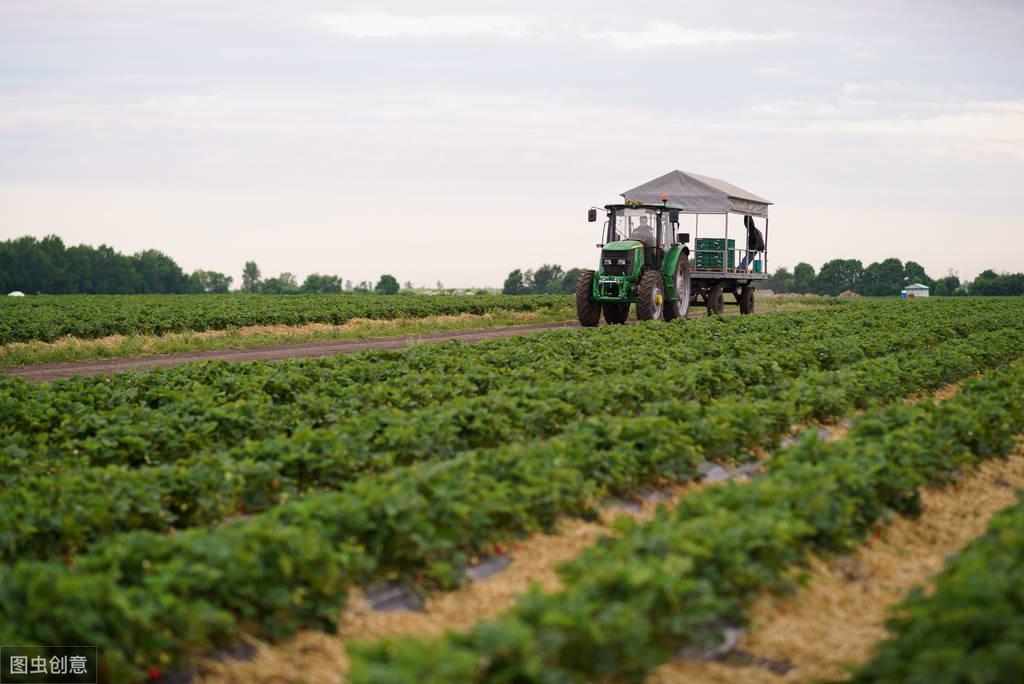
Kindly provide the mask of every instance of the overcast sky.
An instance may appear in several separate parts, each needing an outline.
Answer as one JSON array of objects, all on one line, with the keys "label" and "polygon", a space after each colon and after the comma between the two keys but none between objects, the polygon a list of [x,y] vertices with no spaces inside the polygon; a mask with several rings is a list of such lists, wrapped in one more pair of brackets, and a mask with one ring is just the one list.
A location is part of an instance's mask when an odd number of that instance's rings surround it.
[{"label": "overcast sky", "polygon": [[676,168],[717,176],[771,200],[770,265],[815,264],[837,257],[916,259],[935,277],[954,269],[967,278],[984,269],[1024,271],[1024,2],[705,2],[656,1],[366,2],[175,0],[0,0],[0,238],[57,233],[70,243],[109,244],[126,253],[154,247],[171,255],[187,270],[206,267],[239,277],[244,260],[256,259],[264,274],[330,272],[358,282],[388,272],[417,284],[500,285],[509,269],[553,262],[570,267],[596,264],[598,230],[585,220],[588,206],[616,201],[618,193]]}]

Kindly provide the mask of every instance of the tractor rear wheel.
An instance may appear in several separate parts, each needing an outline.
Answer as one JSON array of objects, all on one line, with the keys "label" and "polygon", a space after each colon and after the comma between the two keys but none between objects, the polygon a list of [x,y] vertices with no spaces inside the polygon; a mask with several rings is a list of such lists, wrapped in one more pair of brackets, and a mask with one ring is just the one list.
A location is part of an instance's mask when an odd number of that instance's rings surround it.
[{"label": "tractor rear wheel", "polygon": [[712,287],[706,297],[707,312],[709,316],[714,315],[721,315],[724,311],[724,288],[722,282],[716,282]]},{"label": "tractor rear wheel", "polygon": [[643,272],[638,289],[638,299],[636,308],[638,321],[650,320],[664,320],[665,298],[665,289],[660,273],[654,270]]},{"label": "tractor rear wheel", "polygon": [[744,315],[749,314],[753,314],[755,311],[755,289],[751,283],[743,287],[737,296],[737,300],[739,304],[740,313]]},{"label": "tractor rear wheel", "polygon": [[631,305],[627,302],[623,303],[615,303],[607,302],[602,305],[605,321],[609,324],[624,324],[628,318]]},{"label": "tractor rear wheel", "polygon": [[678,318],[685,318],[688,313],[691,300],[691,282],[689,264],[685,256],[680,256],[674,275],[674,287],[677,299],[666,303],[664,317],[668,321]]},{"label": "tractor rear wheel", "polygon": [[578,317],[581,327],[594,327],[599,324],[601,315],[601,304],[592,299],[592,294],[594,271],[585,270],[578,276],[576,286],[576,304]]}]

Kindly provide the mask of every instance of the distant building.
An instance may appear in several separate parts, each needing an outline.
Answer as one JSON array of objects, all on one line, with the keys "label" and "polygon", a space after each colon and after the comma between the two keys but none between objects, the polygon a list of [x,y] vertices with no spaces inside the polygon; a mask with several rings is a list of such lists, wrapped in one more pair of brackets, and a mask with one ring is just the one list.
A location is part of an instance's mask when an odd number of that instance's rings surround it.
[{"label": "distant building", "polygon": [[13,291],[8,294],[8,296],[15,297],[23,297],[26,295],[22,292],[20,291]]},{"label": "distant building", "polygon": [[901,293],[902,298],[907,299],[926,297],[929,297],[930,293],[929,287],[922,284],[916,283],[904,287]]}]

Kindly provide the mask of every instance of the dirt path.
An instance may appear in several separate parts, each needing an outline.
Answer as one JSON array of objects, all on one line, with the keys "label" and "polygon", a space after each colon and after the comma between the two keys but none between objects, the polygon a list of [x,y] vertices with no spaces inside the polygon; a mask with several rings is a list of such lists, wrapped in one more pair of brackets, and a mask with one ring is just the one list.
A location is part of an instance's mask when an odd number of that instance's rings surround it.
[{"label": "dirt path", "polygon": [[[77,362],[49,363],[5,369],[0,369],[0,373],[32,382],[45,382],[77,376],[107,375],[119,372],[168,368],[195,361],[220,360],[233,362],[254,361],[269,361],[333,356],[371,350],[399,350],[414,344],[459,340],[465,342],[474,342],[491,339],[524,335],[552,329],[580,327],[576,321],[558,322],[452,331],[416,335],[275,345],[240,349],[225,349],[176,353],[158,356],[112,358]],[[692,313],[688,318],[704,317],[702,313]],[[738,312],[728,312],[722,315],[738,315]]]},{"label": "dirt path", "polygon": [[577,322],[572,321],[483,329],[463,330],[408,336],[289,344],[240,349],[228,349],[177,353],[161,356],[114,358],[90,361],[42,364],[3,370],[4,374],[35,382],[43,382],[62,379],[78,375],[104,375],[124,371],[168,368],[190,362],[207,360],[242,361],[267,361],[329,356],[354,353],[367,350],[402,349],[417,343],[433,343],[451,340],[470,342],[522,335],[558,328],[579,327]]}]

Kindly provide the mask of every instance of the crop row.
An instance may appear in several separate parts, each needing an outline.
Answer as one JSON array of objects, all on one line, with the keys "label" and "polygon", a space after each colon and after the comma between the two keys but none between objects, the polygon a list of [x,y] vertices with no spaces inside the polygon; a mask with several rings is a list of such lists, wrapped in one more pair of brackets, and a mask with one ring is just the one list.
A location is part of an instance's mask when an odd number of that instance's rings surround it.
[{"label": "crop row", "polygon": [[[426,372],[391,372],[378,383],[340,381],[317,365],[283,363],[269,369],[277,373],[226,391],[215,382],[179,389],[174,370],[166,372],[168,388],[162,388],[151,374],[136,377],[147,386],[141,391],[126,382],[137,376],[119,376],[115,383],[61,383],[36,389],[14,380],[15,389],[0,406],[6,428],[4,444],[26,449],[34,460],[67,461],[72,454],[94,463],[131,464],[171,462],[186,455],[246,440],[290,437],[293,432],[348,425],[357,441],[393,426],[409,425],[408,415],[427,408],[444,418],[449,430],[475,418],[466,404],[493,400],[498,410],[518,401],[555,399],[568,388],[591,387],[598,392],[611,385],[640,384],[638,374],[605,371],[562,352],[552,359],[544,358],[545,347],[557,345],[560,337],[533,340],[534,364],[524,364],[517,345],[501,345],[519,365],[530,372],[503,371],[502,361],[491,354],[475,362],[476,346],[433,349],[434,368]],[[763,350],[779,345],[790,347],[808,334],[802,330],[775,330],[766,325],[766,330],[699,338],[680,351],[709,368],[731,345],[744,339]],[[643,354],[635,343],[634,352],[621,355],[629,367],[653,372],[662,367],[677,373],[684,365],[670,362],[661,354]],[[591,359],[603,359],[615,347],[615,337],[604,335],[600,345],[591,345]],[[376,366],[377,353],[337,364],[350,373],[353,366]],[[827,326],[822,339],[829,340],[840,332]],[[620,334],[626,345],[635,334],[631,329]],[[1000,320],[989,315],[981,324],[998,325]],[[111,395],[128,395],[121,401],[111,400]],[[448,368],[436,365],[446,359]],[[231,374],[230,366],[219,370]]]},{"label": "crop row", "polygon": [[299,325],[309,323],[341,324],[356,318],[380,319],[417,318],[439,315],[484,314],[500,310],[527,311],[570,306],[571,298],[560,296],[510,296],[498,295],[413,297],[326,295],[251,296],[232,294],[224,295],[64,295],[0,300],[0,344],[37,340],[52,341],[64,336],[95,338],[111,335],[158,335],[173,332],[214,330],[263,325]]},{"label": "crop row", "polygon": [[1024,502],[994,515],[985,533],[949,561],[936,579],[934,591],[926,595],[919,590],[912,592],[897,609],[896,616],[888,625],[892,636],[880,644],[874,659],[857,670],[851,681],[856,683],[875,684],[926,682],[933,684],[952,684],[962,682],[1015,682],[1024,674]]},{"label": "crop row", "polygon": [[[743,621],[746,608],[760,591],[789,588],[793,569],[811,554],[844,551],[891,513],[915,515],[920,511],[919,488],[951,480],[954,473],[983,459],[1008,454],[1024,424],[1024,371],[1012,366],[968,384],[960,394],[946,402],[888,407],[857,421],[845,439],[831,444],[809,439],[776,455],[768,464],[768,474],[746,485],[729,485],[686,497],[673,511],[662,510],[648,525],[622,520],[620,537],[605,540],[559,570],[565,590],[550,595],[534,589],[498,620],[481,622],[466,634],[451,633],[441,640],[398,639],[355,647],[350,679],[355,682],[586,681],[637,681],[681,647],[717,641],[723,625]],[[927,617],[942,621],[935,611]],[[869,674],[862,681],[878,681]]]},{"label": "crop row", "polygon": [[[764,348],[755,353],[673,367],[651,377],[607,385],[594,403],[595,387],[564,386],[539,398],[488,398],[486,404],[472,398],[434,412],[426,408],[380,430],[366,430],[366,419],[339,428],[302,431],[283,438],[246,443],[220,453],[200,453],[177,462],[139,468],[123,466],[40,468],[38,456],[22,454],[15,469],[9,450],[7,486],[0,496],[0,559],[54,557],[72,553],[107,533],[137,529],[160,530],[210,524],[241,511],[261,511],[313,488],[343,488],[360,476],[377,474],[420,461],[440,462],[473,448],[477,454],[514,440],[539,440],[551,434],[571,435],[590,429],[585,416],[606,405],[623,407],[616,417],[622,421],[637,413],[670,411],[661,399],[665,387],[672,387],[672,405],[698,405],[719,397],[742,394],[747,407],[807,385],[794,377],[816,370],[848,364],[889,355],[909,342],[928,348],[925,336],[900,332],[863,339],[840,339],[776,353]],[[955,349],[970,343],[985,348],[991,335],[1024,344],[1024,331],[999,330],[955,342]],[[729,455],[710,441],[714,433],[701,440],[707,457]]]},{"label": "crop row", "polygon": [[170,535],[142,532],[110,535],[75,557],[72,567],[53,562],[19,561],[0,570],[0,637],[7,643],[92,643],[101,646],[114,678],[131,678],[147,665],[172,663],[188,653],[231,641],[244,628],[277,638],[302,625],[332,629],[349,587],[369,578],[420,571],[441,584],[455,583],[469,554],[481,552],[517,533],[547,528],[562,514],[589,514],[605,493],[629,491],[644,482],[693,478],[697,464],[711,453],[738,454],[753,444],[768,444],[800,420],[843,413],[851,408],[932,388],[1017,357],[1021,348],[1020,332],[1004,331],[866,361],[848,369],[807,373],[785,389],[759,400],[739,396],[710,404],[668,400],[649,405],[642,415],[589,417],[557,437],[482,451],[467,451],[447,461],[422,463],[359,479],[341,492],[316,492],[261,513],[208,528],[196,528]]},{"label": "crop row", "polygon": [[[1018,317],[1006,317],[1006,309],[973,303],[961,306],[953,317],[942,307],[852,307],[831,311],[743,318],[741,322],[700,321],[677,325],[616,327],[593,335],[568,331],[477,345],[449,346],[328,360],[271,364],[200,364],[172,370],[33,386],[18,380],[0,379],[0,455],[8,478],[21,460],[62,470],[70,465],[125,465],[162,464],[248,442],[311,442],[369,444],[393,454],[433,453],[438,440],[454,440],[477,447],[491,430],[491,441],[548,431],[552,422],[605,411],[610,402],[636,405],[663,391],[657,385],[685,394],[692,379],[715,372],[702,382],[711,385],[763,380],[774,373],[809,367],[827,368],[888,351],[1012,325]],[[547,421],[532,422],[536,413],[548,413]],[[746,370],[732,360],[746,355]]]},{"label": "crop row", "polygon": [[[898,307],[881,307],[878,313],[854,306],[827,317],[824,312],[745,319],[743,325],[716,325],[711,321],[697,321],[684,327],[603,329],[591,335],[564,331],[466,346],[454,343],[398,352],[378,352],[350,357],[269,364],[192,364],[169,370],[101,378],[77,378],[49,385],[33,385],[10,379],[0,379],[4,400],[0,407],[0,434],[41,435],[39,439],[60,444],[65,438],[100,437],[105,426],[121,421],[136,424],[152,422],[151,414],[165,413],[167,421],[179,415],[174,433],[191,432],[187,418],[238,414],[254,416],[213,431],[226,440],[238,439],[238,423],[250,438],[259,427],[328,421],[381,406],[408,409],[456,397],[475,396],[499,389],[547,381],[588,382],[609,375],[622,376],[622,367],[666,365],[684,359],[712,358],[743,345],[757,345],[849,335],[849,331],[891,330],[899,319],[911,326],[925,322],[933,329],[947,317],[925,308],[907,312],[904,320]],[[989,320],[1004,314],[991,307],[969,307],[964,310],[971,322],[981,316]],[[957,321],[956,333],[966,334],[974,328]],[[148,444],[163,435],[145,435]]]}]

